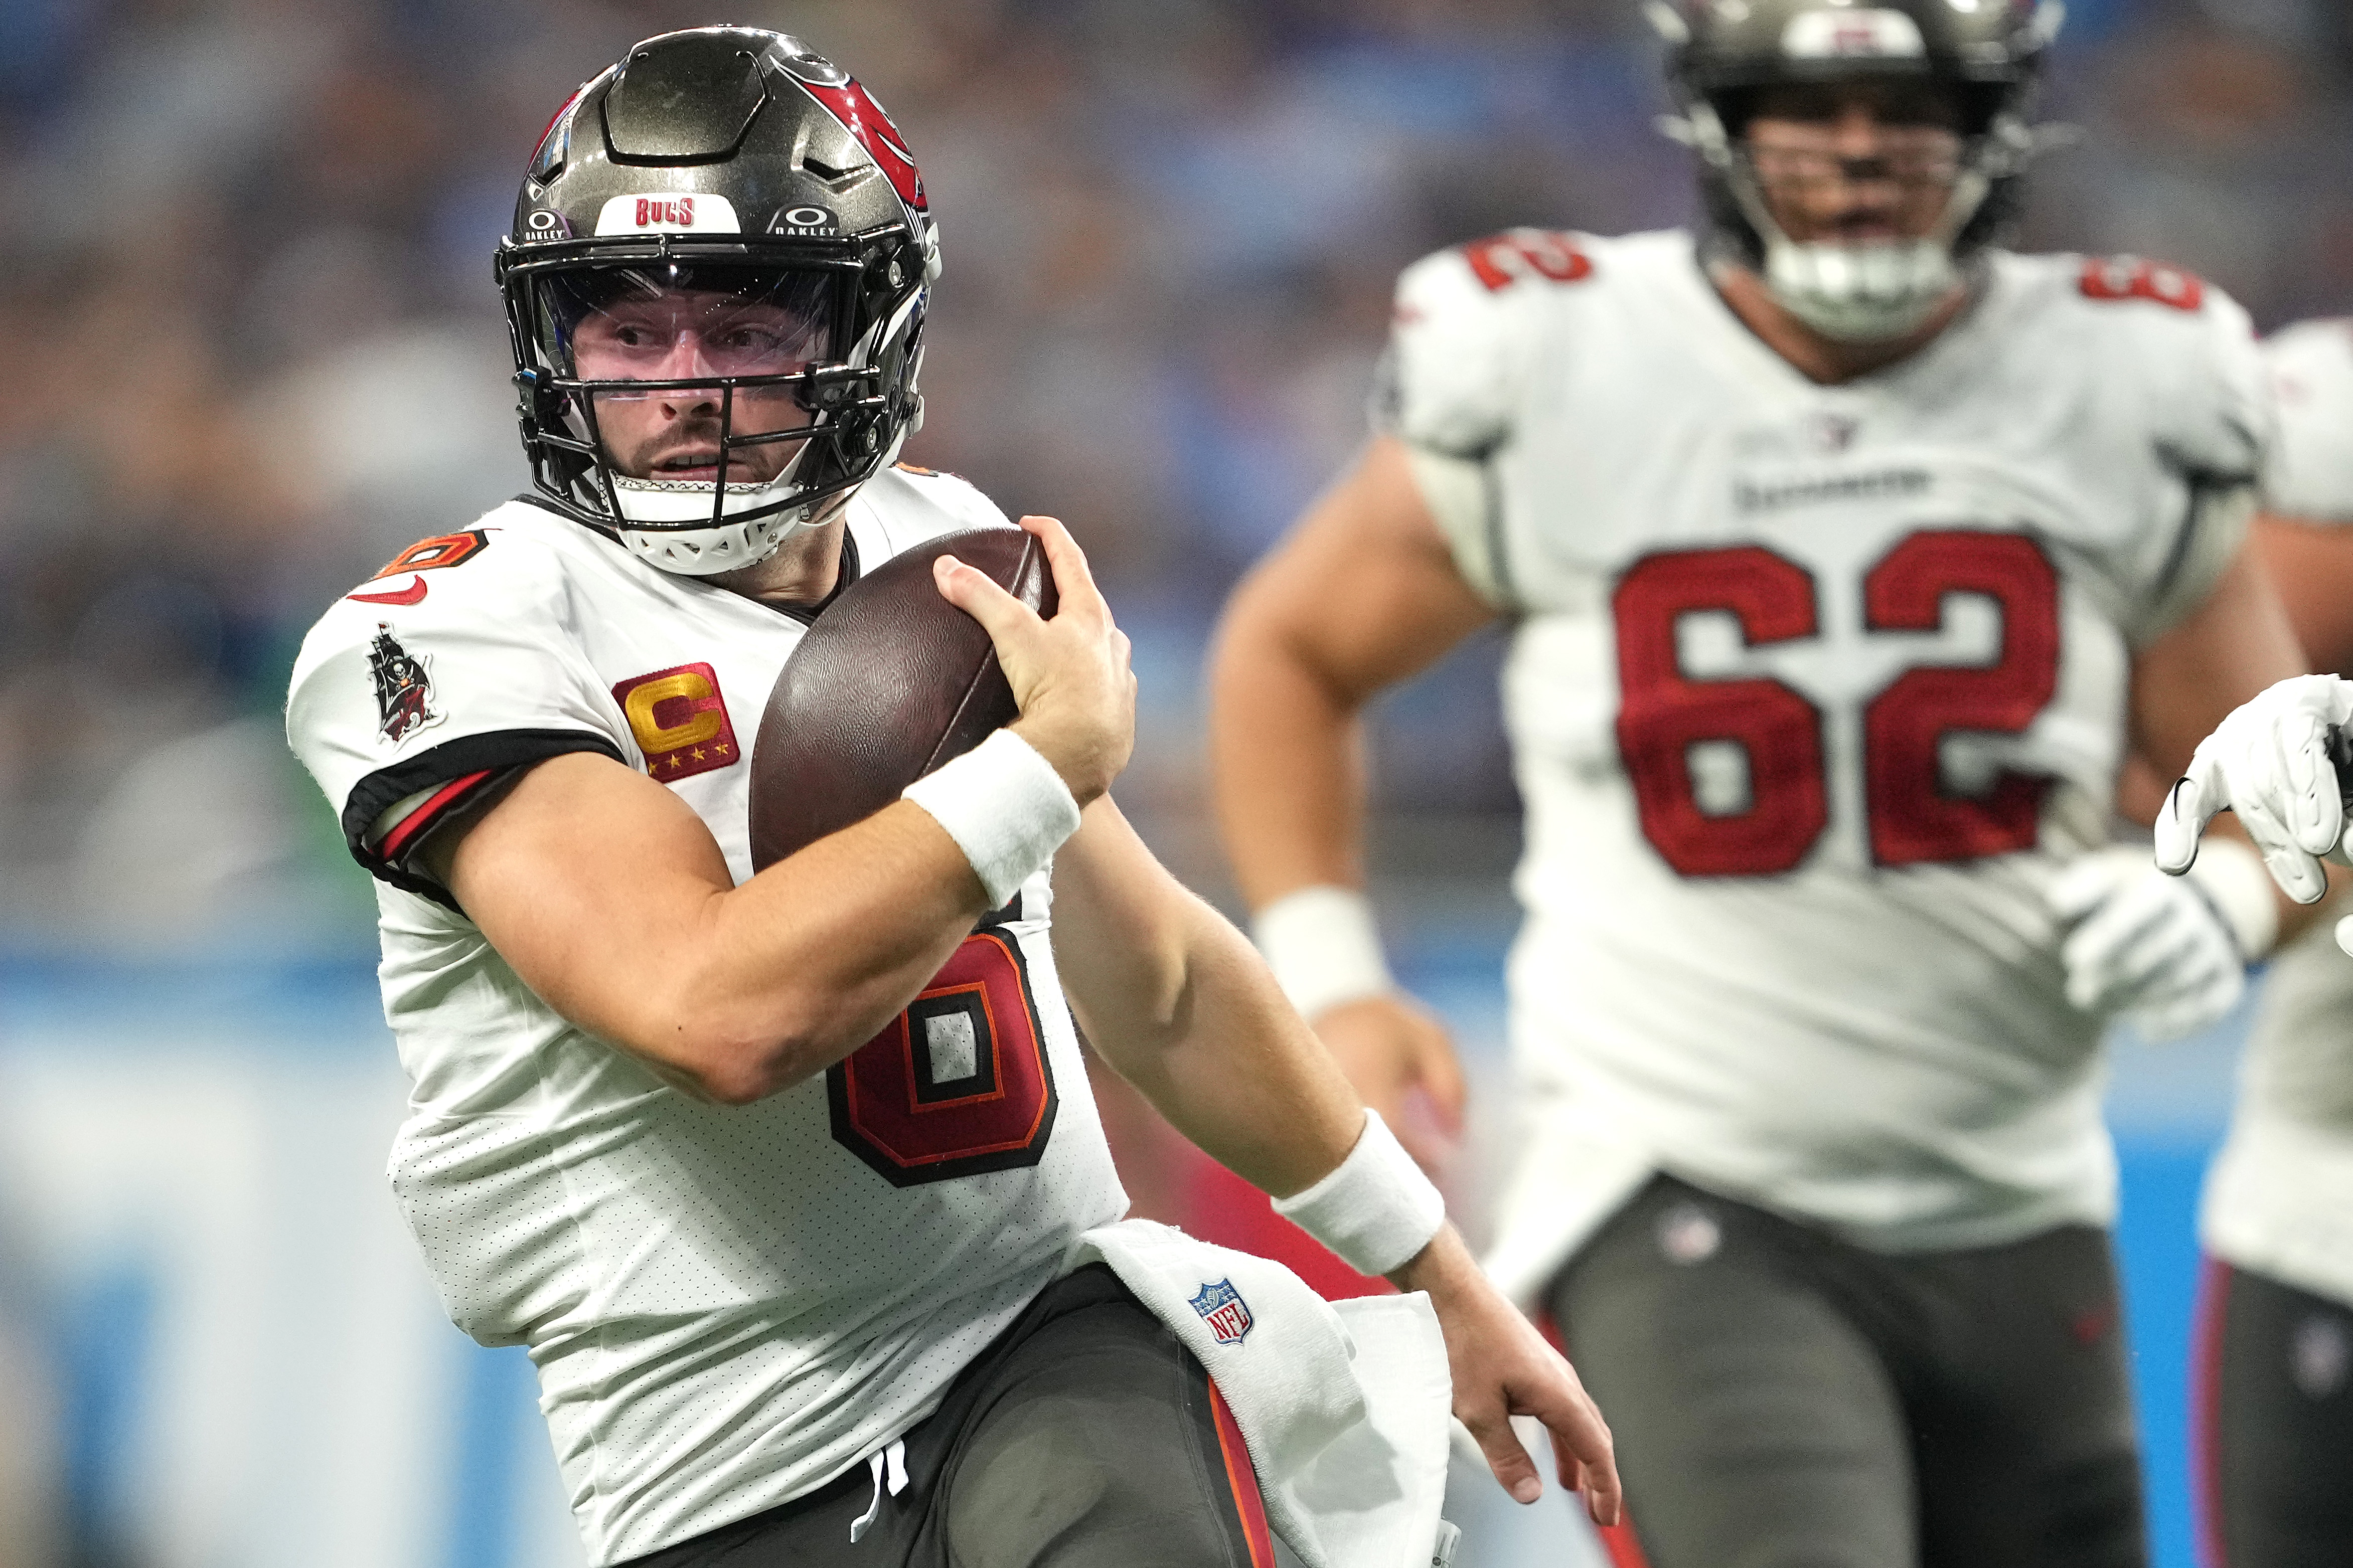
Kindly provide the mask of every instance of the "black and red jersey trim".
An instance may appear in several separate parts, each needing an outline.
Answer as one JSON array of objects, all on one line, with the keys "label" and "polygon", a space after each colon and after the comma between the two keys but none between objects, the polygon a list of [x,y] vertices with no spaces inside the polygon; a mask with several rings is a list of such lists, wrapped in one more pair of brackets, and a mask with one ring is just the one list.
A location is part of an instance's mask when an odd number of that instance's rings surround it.
[{"label": "black and red jersey trim", "polygon": [[[340,816],[343,834],[353,859],[378,879],[455,910],[459,907],[447,890],[412,867],[410,855],[435,824],[447,821],[480,798],[514,769],[573,752],[595,752],[623,762],[619,750],[607,737],[584,729],[505,730],[451,740],[363,778],[348,796]],[[433,795],[372,849],[364,836],[378,817],[396,802],[428,790]]]},{"label": "black and red jersey trim", "polygon": [[375,850],[387,863],[398,865],[406,849],[417,841],[425,831],[451,810],[472,796],[484,783],[491,779],[497,770],[481,770],[443,785],[388,832]]}]

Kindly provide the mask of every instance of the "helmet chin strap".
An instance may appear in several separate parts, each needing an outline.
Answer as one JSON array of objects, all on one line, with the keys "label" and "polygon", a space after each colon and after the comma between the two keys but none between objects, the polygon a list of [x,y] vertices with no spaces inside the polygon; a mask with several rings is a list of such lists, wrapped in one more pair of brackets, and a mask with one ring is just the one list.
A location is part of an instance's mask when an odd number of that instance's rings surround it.
[{"label": "helmet chin strap", "polygon": [[706,576],[754,565],[773,555],[794,532],[813,525],[826,502],[818,500],[798,507],[760,510],[762,505],[786,495],[809,447],[804,443],[775,479],[757,485],[728,485],[728,493],[744,503],[715,524],[688,529],[639,529],[631,523],[691,522],[711,519],[717,495],[714,482],[649,480],[614,474],[616,536],[624,547],[662,569],[683,575]]},{"label": "helmet chin strap", "polygon": [[1935,227],[1919,238],[1832,242],[1794,242],[1773,217],[1753,176],[1742,166],[1731,170],[1731,185],[1746,216],[1765,244],[1765,285],[1774,300],[1811,329],[1834,341],[1853,343],[1886,342],[1915,331],[1967,282],[1954,254],[1955,242],[1989,195],[1992,181],[1975,159],[1963,170]]},{"label": "helmet chin strap", "polygon": [[1846,343],[1875,343],[1904,338],[1921,326],[1964,280],[1947,248],[1929,240],[1798,244],[1777,235],[1767,235],[1764,278],[1768,293],[1783,308],[1822,336]]},{"label": "helmet chin strap", "polygon": [[[731,516],[718,525],[687,530],[659,530],[633,528],[626,518],[612,526],[617,540],[631,552],[670,573],[702,577],[755,565],[774,554],[794,532],[812,525],[822,501],[751,517]],[[617,478],[615,484],[624,491],[639,482]]]}]

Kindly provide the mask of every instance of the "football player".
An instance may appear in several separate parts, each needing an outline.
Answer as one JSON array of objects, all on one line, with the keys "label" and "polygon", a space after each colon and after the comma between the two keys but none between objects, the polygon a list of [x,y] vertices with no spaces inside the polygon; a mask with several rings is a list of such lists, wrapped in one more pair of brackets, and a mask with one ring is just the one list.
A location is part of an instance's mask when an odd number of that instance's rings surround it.
[{"label": "football player", "polygon": [[1372,444],[1235,595],[1214,659],[1214,763],[1220,820],[1274,972],[1376,1107],[1451,1079],[1442,1034],[1391,987],[1361,887],[1356,739],[1363,703],[1487,624],[1510,628],[1503,698],[1526,818],[1510,1019],[1525,1130],[1490,1264],[1506,1289],[1555,1318],[1617,1430],[1640,1546],[1653,1565],[2130,1564],[2145,1558],[2135,1443],[2109,1241],[2116,1169],[2099,1110],[2098,1039],[2111,1016],[2176,1033],[2221,1016],[2275,936],[2281,910],[2251,850],[2231,843],[2171,885],[2108,833],[2121,764],[2137,754],[2169,777],[2215,717],[2296,664],[2276,598],[2242,547],[2268,414],[2245,315],[2191,276],[2142,261],[2010,255],[1996,245],[2036,142],[2028,97],[2059,9],[2032,0],[1752,0],[1655,11],[1705,201],[1703,229],[1610,238],[1519,229],[1429,258],[1403,275]]},{"label": "football player", "polygon": [[[2247,1047],[2230,1134],[2209,1174],[2200,1230],[2210,1259],[2205,1281],[2196,1414],[2204,1522],[2212,1563],[2312,1568],[2343,1563],[2353,1535],[2353,965],[2317,928],[2278,953]],[[2353,671],[2353,324],[2319,321],[2285,330],[2266,343],[2280,418],[2255,538],[2311,662],[2325,671]],[[2327,753],[2327,725],[2345,719],[2344,681],[2317,676],[2287,690],[2320,700],[2314,728],[2321,745],[2307,774],[2315,819],[2329,822],[2344,793]],[[2205,752],[2192,775],[2206,775],[2216,748]],[[2264,760],[2284,764],[2288,754],[2273,746]],[[2259,804],[2243,814],[2263,822]]]},{"label": "football player", "polygon": [[[1271,1562],[1271,1527],[1313,1565],[1357,1561],[1340,1546],[1389,1517],[1439,1536],[1435,1498],[1377,1493],[1416,1446],[1443,1458],[1446,1391],[1523,1501],[1541,1487],[1506,1414],[1541,1416],[1599,1516],[1616,1507],[1608,1436],[1568,1368],[1484,1280],[1419,1174],[1317,1047],[1246,942],[1158,868],[1105,794],[1133,738],[1127,646],[1060,525],[1032,518],[1060,595],[1047,621],[948,557],[939,592],[989,629],[1021,717],[874,816],[753,875],[745,757],[764,698],[808,626],[860,572],[941,533],[1008,523],[965,481],[891,464],[920,415],[916,369],[939,249],[920,176],[897,130],[855,79],[785,35],[711,27],[649,39],[576,93],[543,134],[499,258],[534,489],[460,531],[419,542],[326,613],[303,646],[287,711],[290,736],[379,886],[385,1007],[414,1088],[390,1177],[453,1319],[480,1342],[527,1345],[587,1552],[596,1564],[1252,1564]],[[1335,1316],[1285,1275],[1120,1217],[1124,1206],[1078,1053],[1071,1016],[1178,1127],[1356,1265],[1427,1293],[1354,1368]],[[1327,1452],[1381,1460],[1311,1496],[1301,1480]]]}]

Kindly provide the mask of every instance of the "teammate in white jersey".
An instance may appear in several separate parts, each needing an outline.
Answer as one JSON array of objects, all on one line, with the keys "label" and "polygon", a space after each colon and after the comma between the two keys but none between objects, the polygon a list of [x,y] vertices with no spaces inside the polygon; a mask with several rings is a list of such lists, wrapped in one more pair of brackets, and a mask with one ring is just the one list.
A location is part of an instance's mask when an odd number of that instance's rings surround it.
[{"label": "teammate in white jersey", "polygon": [[[1419,1174],[1332,1068],[1244,942],[1159,868],[1103,793],[1128,754],[1134,702],[1126,645],[1060,525],[1034,518],[1061,597],[1043,622],[969,568],[944,562],[940,592],[987,626],[1022,711],[1018,723],[909,789],[906,799],[754,875],[747,843],[748,757],[763,700],[810,620],[864,568],[942,532],[1006,521],[965,481],[887,466],[919,412],[915,369],[938,247],[920,180],[896,130],[856,81],[784,35],[715,27],[650,39],[575,95],[544,134],[501,257],[536,489],[463,531],[419,542],[328,612],[303,646],[289,705],[289,733],[379,885],[386,1009],[415,1089],[391,1179],[454,1320],[481,1342],[527,1345],[589,1555],[596,1563],[1269,1564],[1276,1530],[1333,1504],[1282,1501],[1308,1449],[1443,1454],[1444,1384],[1516,1495],[1540,1489],[1505,1414],[1542,1415],[1601,1516],[1616,1507],[1607,1434],[1570,1373],[1482,1278]],[[1198,1245],[1126,1226],[1071,1024],[1074,1012],[1108,1058],[1183,1129],[1338,1249],[1433,1300],[1429,1334],[1398,1315],[1398,1352],[1430,1346],[1425,1429],[1380,1447],[1376,1365],[1352,1369],[1328,1310],[1277,1273],[1181,1279]],[[1310,1387],[1208,1371],[1272,1353],[1285,1338],[1337,1368]],[[1311,1564],[1360,1563],[1313,1531],[1292,1540]]]},{"label": "teammate in white jersey", "polygon": [[[2344,1563],[2353,1535],[2353,965],[2319,926],[2281,951],[2272,966],[2246,1052],[2229,1136],[2209,1174],[2200,1230],[2210,1259],[2203,1293],[2196,1418],[2205,1530],[2214,1564],[2316,1568]],[[2353,672],[2353,323],[2329,320],[2288,328],[2265,344],[2279,416],[2277,441],[2269,457],[2256,540],[2309,661],[2322,671]]]},{"label": "teammate in white jersey", "polygon": [[1756,0],[1658,13],[1710,210],[1706,231],[1609,238],[1517,230],[1430,258],[1403,275],[1374,443],[1235,596],[1215,662],[1215,763],[1221,818],[1273,969],[1376,1106],[1451,1080],[1442,1036],[1390,988],[1360,889],[1353,742],[1362,703],[1497,619],[1511,630],[1503,698],[1526,818],[1510,1022],[1526,1133],[1490,1265],[1508,1289],[1555,1315],[1618,1432],[1640,1544],[1656,1565],[2135,1564],[2144,1557],[2130,1405],[2108,1242],[2116,1164],[2099,1114],[2098,1037],[2113,1015],[2180,1031],[2225,1012],[2276,931],[2276,899],[2242,845],[2172,886],[2108,836],[2120,765],[2137,753],[2168,776],[2211,719],[2295,663],[2275,599],[2241,548],[2268,415],[2245,316],[2198,279],[2149,263],[2009,255],[1992,245],[2034,142],[2025,100],[2057,6]]}]

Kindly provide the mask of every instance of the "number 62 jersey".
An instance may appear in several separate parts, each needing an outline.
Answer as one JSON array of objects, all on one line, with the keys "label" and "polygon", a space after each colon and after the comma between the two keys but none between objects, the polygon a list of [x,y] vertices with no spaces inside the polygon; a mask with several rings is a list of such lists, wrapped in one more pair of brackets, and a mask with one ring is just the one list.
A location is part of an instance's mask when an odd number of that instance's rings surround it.
[{"label": "number 62 jersey", "polygon": [[1751,334],[1719,299],[1683,233],[1602,239],[1522,230],[1428,258],[1404,274],[1377,419],[1401,440],[1463,576],[1512,618],[1503,701],[1528,819],[1517,889],[1526,917],[1510,964],[1514,1051],[1530,1119],[1493,1264],[1524,1296],[1648,1173],[1662,1169],[1891,1251],[1989,1245],[2114,1212],[2114,1161],[2097,1107],[2097,1020],[2069,1005],[2046,889],[2065,859],[2104,842],[2125,740],[2132,656],[2200,604],[2238,548],[2267,425],[2261,371],[2244,314],[2192,277],[2139,262],[1994,254],[1978,298],[1943,334],[1905,362],[1841,386],[1812,384]]}]

